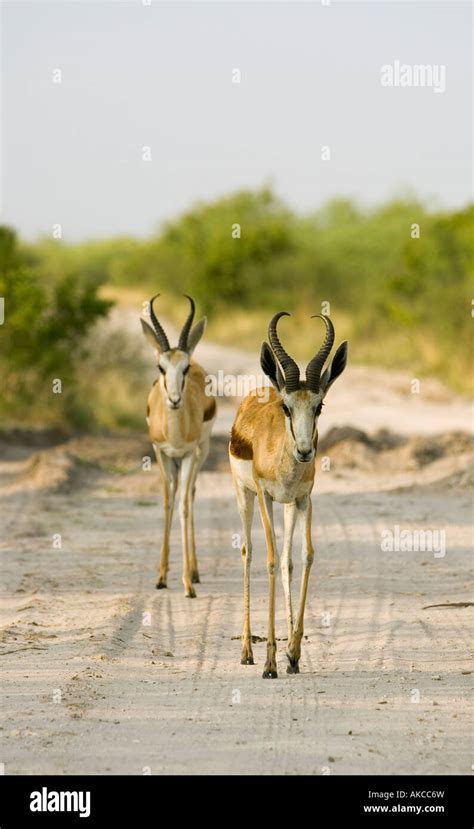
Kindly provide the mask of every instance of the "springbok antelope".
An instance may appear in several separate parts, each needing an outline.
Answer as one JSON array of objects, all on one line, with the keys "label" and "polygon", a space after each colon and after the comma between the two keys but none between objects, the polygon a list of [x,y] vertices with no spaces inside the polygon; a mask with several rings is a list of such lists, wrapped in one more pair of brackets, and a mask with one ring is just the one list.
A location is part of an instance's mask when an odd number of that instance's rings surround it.
[{"label": "springbok antelope", "polygon": [[143,332],[155,352],[160,373],[153,385],[148,398],[147,417],[150,437],[162,475],[164,502],[164,534],[161,549],[157,589],[166,588],[169,565],[169,546],[175,497],[179,486],[179,508],[182,539],[183,561],[183,582],[186,596],[192,598],[196,596],[192,583],[200,583],[196,553],[194,525],[194,502],[196,477],[208,454],[212,427],[216,414],[216,400],[205,393],[205,370],[190,358],[204,332],[207,321],[205,317],[192,327],[195,311],[194,299],[185,295],[192,306],[180,334],[177,348],[171,348],[167,337],[153,310],[153,303],[158,294],[150,300],[149,309],[150,322],[141,318]]},{"label": "springbok antelope", "polygon": [[[340,344],[329,366],[323,371],[324,364],[331,351],[334,340],[334,327],[328,316],[318,315],[326,324],[326,335],[323,344],[307,366],[305,381],[301,381],[298,366],[282,347],[277,332],[277,322],[288,312],[280,312],[271,319],[268,331],[271,347],[264,341],[261,351],[261,367],[274,386],[266,400],[257,390],[245,398],[238,411],[232,430],[229,451],[232,472],[243,529],[242,557],[244,569],[244,613],[241,664],[254,664],[250,623],[250,567],[252,555],[251,529],[256,495],[266,538],[269,593],[267,655],[262,678],[277,678],[275,627],[275,582],[278,560],[273,520],[273,501],[284,503],[284,535],[281,562],[281,572],[285,598],[288,632],[287,673],[298,673],[304,622],[304,613],[310,571],[314,556],[311,534],[311,493],[314,483],[318,420],[327,391],[344,369],[347,361],[347,341]],[[298,609],[294,620],[291,590],[292,572],[292,541],[297,518],[302,523],[302,555],[303,567]]]}]

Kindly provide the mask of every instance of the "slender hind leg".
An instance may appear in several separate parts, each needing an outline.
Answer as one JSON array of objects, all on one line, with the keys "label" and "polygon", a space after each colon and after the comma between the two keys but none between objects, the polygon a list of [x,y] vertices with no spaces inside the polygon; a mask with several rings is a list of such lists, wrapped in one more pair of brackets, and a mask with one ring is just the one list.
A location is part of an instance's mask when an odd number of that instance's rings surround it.
[{"label": "slender hind leg", "polygon": [[288,633],[288,644],[291,640],[293,635],[293,619],[292,596],[291,588],[293,567],[292,554],[292,545],[297,513],[295,502],[284,504],[284,534],[283,547],[281,561],[281,576],[285,599]]},{"label": "slender hind leg", "polygon": [[275,590],[276,568],[278,564],[278,555],[276,549],[276,543],[273,522],[273,502],[271,496],[258,487],[258,495],[259,507],[266,538],[267,550],[267,563],[269,586],[268,628],[267,647],[267,656],[263,674],[263,678],[277,678],[276,648],[275,627]]},{"label": "slender hind leg", "polygon": [[299,673],[299,661],[301,654],[301,642],[304,630],[304,615],[309,576],[314,557],[314,552],[311,537],[311,527],[312,507],[310,495],[305,497],[296,502],[297,508],[302,518],[302,550],[303,570],[301,580],[301,585],[298,610],[294,632],[287,649],[287,656],[289,663],[287,670],[288,673]]},{"label": "slender hind leg", "polygon": [[244,614],[242,636],[241,664],[253,665],[254,661],[252,648],[252,644],[250,620],[250,569],[252,557],[252,551],[251,532],[254,509],[255,493],[250,490],[239,482],[234,479],[239,511],[241,518],[244,536],[243,543],[241,546],[241,554],[244,572]]},{"label": "slender hind leg", "polygon": [[190,510],[189,523],[190,537],[189,541],[190,551],[190,563],[191,579],[192,583],[200,583],[200,579],[197,559],[195,537],[194,514],[194,504],[196,488],[195,484],[193,482],[190,493]]},{"label": "slender hind leg", "polygon": [[190,505],[191,495],[190,488],[192,483],[194,467],[196,463],[196,458],[195,453],[191,453],[183,458],[181,464],[181,472],[179,506],[182,538],[183,558],[183,583],[185,590],[185,595],[190,598],[196,597],[196,593],[192,585],[190,563]]},{"label": "slender hind leg", "polygon": [[169,543],[175,498],[177,489],[178,473],[178,467],[175,461],[167,456],[155,447],[155,453],[161,472],[163,487],[164,509],[164,525],[163,538],[160,556],[159,574],[156,586],[158,590],[167,587],[167,575],[169,567]]},{"label": "slender hind leg", "polygon": [[194,504],[196,488],[196,479],[199,472],[207,457],[209,450],[210,440],[208,439],[198,446],[196,454],[196,462],[193,470],[192,479],[190,483],[190,510],[189,527],[190,535],[189,539],[190,555],[190,561],[191,579],[192,583],[200,583],[195,540],[194,513]]}]

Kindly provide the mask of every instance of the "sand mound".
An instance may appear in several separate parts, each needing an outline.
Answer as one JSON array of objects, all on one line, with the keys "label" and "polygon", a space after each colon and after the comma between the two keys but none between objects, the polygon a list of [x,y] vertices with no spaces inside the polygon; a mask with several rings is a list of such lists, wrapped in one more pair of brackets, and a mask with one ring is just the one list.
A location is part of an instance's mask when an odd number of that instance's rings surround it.
[{"label": "sand mound", "polygon": [[[404,485],[400,478],[406,474],[405,485],[444,483],[447,487],[466,488],[473,484],[474,439],[465,432],[453,432],[440,435],[408,438],[383,429],[371,434],[351,426],[333,427],[319,442],[318,457],[328,456],[336,476],[343,476],[349,480],[354,472],[359,476],[370,475],[373,482],[382,476],[393,480],[393,486]],[[62,443],[31,452],[37,441],[51,442],[61,435],[34,435],[28,431],[25,444],[21,444],[20,430],[16,430],[17,444],[9,443],[12,461],[3,462],[0,480],[0,493],[9,494],[20,489],[71,488],[92,484],[103,473],[116,475],[126,481],[131,476],[141,476],[144,457],[150,457],[154,468],[153,481],[147,481],[145,491],[156,489],[156,467],[153,449],[144,435],[115,435],[75,436]],[[211,452],[203,470],[210,472],[228,471],[228,436],[217,434],[211,443]]]},{"label": "sand mound", "polygon": [[50,488],[54,489],[71,483],[75,475],[75,460],[60,446],[59,448],[42,450],[34,453],[25,461],[7,464],[2,476],[2,482],[0,486],[0,495],[10,495],[17,491]]},{"label": "sand mound", "polygon": [[386,471],[409,472],[421,469],[443,459],[456,458],[462,455],[474,455],[474,438],[465,432],[454,432],[435,436],[406,438],[386,430],[381,430],[370,436],[361,430],[348,426],[332,428],[320,443],[318,448],[320,454],[327,454],[334,463],[340,468],[363,470],[370,470],[382,468]]}]

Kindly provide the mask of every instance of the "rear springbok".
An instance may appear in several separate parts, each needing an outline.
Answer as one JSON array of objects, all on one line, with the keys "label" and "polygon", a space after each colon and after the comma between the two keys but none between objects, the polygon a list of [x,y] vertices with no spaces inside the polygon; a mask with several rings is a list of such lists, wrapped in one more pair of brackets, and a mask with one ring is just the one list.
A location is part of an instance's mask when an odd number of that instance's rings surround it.
[{"label": "rear springbok", "polygon": [[207,320],[203,318],[192,328],[195,310],[194,300],[186,295],[192,307],[179,336],[178,347],[171,348],[167,337],[153,310],[153,303],[158,294],[150,300],[149,308],[150,321],[140,318],[145,336],[156,353],[159,375],[152,388],[148,398],[147,417],[150,437],[162,475],[164,502],[164,533],[160,556],[159,577],[156,585],[157,589],[166,588],[169,563],[169,544],[175,498],[179,486],[179,508],[182,539],[183,561],[183,582],[186,596],[192,598],[196,596],[193,584],[200,582],[195,544],[194,521],[194,502],[196,477],[208,454],[212,427],[216,414],[216,400],[205,393],[205,370],[190,358],[204,332]]},{"label": "rear springbok", "polygon": [[[232,472],[243,529],[242,557],[244,569],[244,618],[242,638],[242,664],[254,664],[250,623],[250,567],[252,555],[251,529],[256,495],[266,538],[269,587],[269,603],[267,655],[262,678],[277,678],[275,627],[275,572],[278,561],[273,520],[273,501],[284,503],[284,533],[281,570],[285,599],[288,630],[287,673],[298,673],[304,622],[304,612],[310,571],[314,556],[311,535],[311,493],[314,483],[318,420],[327,391],[344,369],[347,361],[347,342],[340,344],[329,366],[323,371],[324,364],[331,351],[334,340],[334,327],[328,316],[318,315],[325,321],[326,333],[323,345],[306,367],[306,381],[301,381],[298,365],[284,350],[277,335],[277,322],[283,316],[290,316],[285,312],[280,312],[271,319],[268,332],[271,347],[264,341],[261,352],[261,366],[273,385],[266,403],[258,390],[245,398],[238,411],[232,430],[229,452]],[[292,542],[297,517],[302,523],[302,554],[303,568],[298,610],[294,621],[291,590],[292,570]]]}]

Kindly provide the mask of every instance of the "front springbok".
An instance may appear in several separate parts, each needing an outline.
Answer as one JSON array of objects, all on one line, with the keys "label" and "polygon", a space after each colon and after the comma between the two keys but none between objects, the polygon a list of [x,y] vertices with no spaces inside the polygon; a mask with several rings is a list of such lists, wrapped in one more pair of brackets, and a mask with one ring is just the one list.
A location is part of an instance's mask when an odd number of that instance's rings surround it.
[{"label": "front springbok", "polygon": [[[267,654],[263,678],[277,678],[275,627],[275,572],[278,561],[273,520],[273,501],[284,503],[284,534],[281,567],[288,628],[287,673],[298,673],[304,622],[304,612],[310,571],[314,556],[311,535],[311,495],[315,474],[315,457],[317,445],[317,423],[327,391],[347,365],[347,343],[343,342],[338,348],[331,363],[323,372],[323,368],[334,341],[334,327],[328,316],[318,315],[325,321],[326,333],[323,345],[306,367],[306,381],[301,381],[298,365],[284,350],[277,334],[277,323],[281,316],[290,316],[284,311],[274,316],[269,325],[269,338],[272,349],[264,341],[261,352],[261,366],[275,388],[271,390],[266,402],[258,390],[245,398],[239,409],[233,426],[229,450],[231,467],[243,528],[243,541],[241,552],[244,568],[244,618],[242,638],[242,664],[254,664],[250,623],[250,568],[252,553],[251,528],[256,495],[266,538],[269,587],[269,604]],[[294,621],[291,591],[292,568],[292,542],[297,517],[302,523],[302,552],[303,568],[298,610]]]},{"label": "front springbok", "polygon": [[160,557],[159,577],[156,585],[157,589],[166,588],[169,557],[169,544],[175,498],[179,486],[179,508],[182,539],[183,561],[183,582],[186,596],[192,598],[196,596],[193,583],[199,583],[199,576],[195,544],[194,513],[195,482],[198,473],[208,454],[212,427],[216,414],[216,400],[205,393],[205,370],[190,358],[204,332],[207,320],[203,318],[191,329],[195,311],[194,301],[188,296],[191,308],[180,335],[177,348],[171,348],[167,337],[153,310],[153,303],[158,294],[150,300],[149,307],[150,322],[141,317],[142,330],[155,352],[160,375],[154,383],[148,398],[147,417],[150,437],[162,475],[164,502],[164,533]]}]

